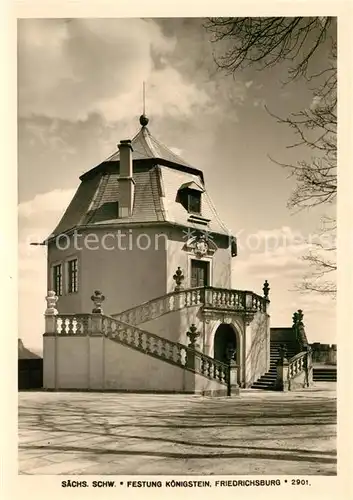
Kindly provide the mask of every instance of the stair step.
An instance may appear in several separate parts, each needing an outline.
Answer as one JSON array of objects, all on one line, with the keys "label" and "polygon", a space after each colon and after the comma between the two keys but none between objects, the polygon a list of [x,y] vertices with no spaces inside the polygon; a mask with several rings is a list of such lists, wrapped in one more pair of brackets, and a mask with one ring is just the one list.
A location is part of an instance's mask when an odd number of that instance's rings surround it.
[{"label": "stair step", "polygon": [[275,386],[271,384],[271,385],[266,384],[262,384],[257,382],[251,386],[251,388],[267,390],[275,390]]}]

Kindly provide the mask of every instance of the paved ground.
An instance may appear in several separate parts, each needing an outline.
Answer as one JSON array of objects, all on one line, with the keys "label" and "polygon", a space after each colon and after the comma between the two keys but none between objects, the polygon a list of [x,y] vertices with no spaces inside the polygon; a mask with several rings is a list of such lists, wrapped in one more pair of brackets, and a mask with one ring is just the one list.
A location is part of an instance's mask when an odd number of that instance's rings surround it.
[{"label": "paved ground", "polygon": [[246,391],[236,398],[204,398],[196,396],[116,394],[110,393],[69,393],[23,392],[19,394],[19,471],[23,474],[127,474],[155,475],[199,474],[235,475],[239,474],[294,475],[336,475],[336,389],[334,383],[319,383],[311,392],[275,393],[263,391]]}]

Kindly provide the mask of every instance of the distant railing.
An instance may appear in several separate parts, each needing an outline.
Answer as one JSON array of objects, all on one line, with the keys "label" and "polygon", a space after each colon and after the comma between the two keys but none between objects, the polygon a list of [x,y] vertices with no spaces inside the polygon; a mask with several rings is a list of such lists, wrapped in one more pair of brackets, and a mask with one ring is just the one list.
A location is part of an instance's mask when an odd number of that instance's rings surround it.
[{"label": "distant railing", "polygon": [[296,377],[304,372],[305,374],[304,386],[309,387],[312,382],[312,360],[310,348],[306,350],[297,354],[290,359],[289,358],[288,371],[288,376],[289,386],[291,385],[291,381],[295,379]]}]

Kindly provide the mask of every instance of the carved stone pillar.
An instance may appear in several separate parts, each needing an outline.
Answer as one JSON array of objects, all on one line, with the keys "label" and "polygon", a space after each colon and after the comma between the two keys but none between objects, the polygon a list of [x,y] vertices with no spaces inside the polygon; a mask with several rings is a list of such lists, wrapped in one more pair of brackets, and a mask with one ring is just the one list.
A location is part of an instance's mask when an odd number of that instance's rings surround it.
[{"label": "carved stone pillar", "polygon": [[200,372],[201,365],[200,350],[200,345],[196,342],[200,336],[200,332],[197,331],[197,327],[193,324],[189,327],[189,331],[186,334],[190,341],[188,346],[189,348],[187,352],[187,367],[197,372]]},{"label": "carved stone pillar", "polygon": [[228,396],[239,395],[240,391],[238,381],[238,366],[237,366],[235,361],[231,360],[229,364],[229,377],[228,392]]},{"label": "carved stone pillar", "polygon": [[289,382],[288,377],[289,367],[289,363],[286,357],[283,357],[278,360],[277,365],[277,376],[275,385],[277,390],[281,391],[286,392],[289,390]]},{"label": "carved stone pillar", "polygon": [[49,291],[46,297],[47,306],[45,312],[45,333],[52,334],[56,333],[56,317],[58,314],[58,310],[56,309],[56,305],[58,298],[54,291]]},{"label": "carved stone pillar", "polygon": [[93,313],[90,317],[89,335],[95,336],[99,336],[102,335],[103,319],[102,315],[99,313]]}]

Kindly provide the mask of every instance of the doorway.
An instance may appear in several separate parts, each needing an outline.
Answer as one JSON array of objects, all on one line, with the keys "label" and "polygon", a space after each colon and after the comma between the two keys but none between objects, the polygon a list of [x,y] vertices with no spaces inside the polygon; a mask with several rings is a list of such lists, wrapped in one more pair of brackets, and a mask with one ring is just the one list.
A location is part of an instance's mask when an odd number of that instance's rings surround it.
[{"label": "doorway", "polygon": [[191,288],[202,287],[209,285],[209,262],[205,261],[197,260],[191,260]]},{"label": "doorway", "polygon": [[238,356],[237,350],[241,347],[237,345],[237,339],[236,334],[232,327],[228,324],[220,324],[216,331],[214,338],[214,359],[215,359],[224,363],[229,363],[227,351],[230,346],[235,350],[235,360],[237,360]]}]

